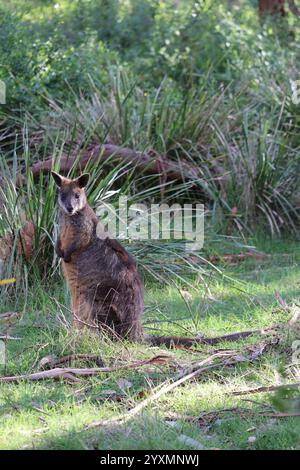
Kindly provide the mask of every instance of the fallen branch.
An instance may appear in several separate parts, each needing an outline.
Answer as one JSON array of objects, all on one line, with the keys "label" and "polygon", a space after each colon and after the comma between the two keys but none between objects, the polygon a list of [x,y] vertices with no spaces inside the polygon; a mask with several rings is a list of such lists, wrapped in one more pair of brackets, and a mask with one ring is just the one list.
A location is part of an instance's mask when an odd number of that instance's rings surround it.
[{"label": "fallen branch", "polygon": [[298,417],[300,416],[300,412],[280,412],[276,413],[261,413],[260,416],[276,418],[296,417]]},{"label": "fallen branch", "polygon": [[7,335],[0,335],[0,340],[20,340],[23,338],[19,337],[14,337]]},{"label": "fallen branch", "polygon": [[[237,253],[224,253],[224,254],[220,256],[214,255],[210,256],[209,261],[214,264],[221,262],[234,266],[241,262],[246,260],[250,258],[257,260],[263,260],[271,257],[271,255],[269,254],[253,251],[255,250],[248,250],[247,252],[241,253],[235,254]],[[204,261],[205,265],[208,261]]]},{"label": "fallen branch", "polygon": [[272,328],[253,330],[244,331],[240,332],[236,332],[228,334],[210,338],[204,337],[193,337],[195,338],[187,337],[165,336],[148,336],[148,341],[146,336],[146,340],[153,345],[159,346],[160,345],[164,345],[168,347],[177,347],[177,345],[187,347],[191,347],[196,344],[202,344],[213,345],[217,344],[221,342],[231,341],[235,341],[255,335],[265,335],[273,331],[276,327]]},{"label": "fallen branch", "polygon": [[297,308],[295,307],[294,313],[290,319],[288,321],[288,325],[290,326],[294,326],[298,321],[300,317],[300,309],[298,306]]},{"label": "fallen branch", "polygon": [[20,318],[20,313],[18,312],[5,312],[7,313],[0,314],[0,324],[10,324],[16,320]]},{"label": "fallen branch", "polygon": [[247,417],[250,415],[256,415],[260,413],[258,410],[254,410],[249,408],[237,407],[233,407],[231,408],[227,408],[219,410],[213,410],[201,413],[198,417],[194,417],[193,422],[198,422],[200,426],[206,426],[210,424],[218,419],[223,419],[223,416],[230,413],[230,416],[237,415],[241,418]]},{"label": "fallen branch", "polygon": [[275,291],[275,297],[281,307],[285,312],[292,313],[292,315],[288,320],[287,322],[289,326],[294,326],[298,321],[300,317],[300,309],[299,305],[296,304],[291,306],[288,306],[284,299],[283,299],[278,291]]},{"label": "fallen branch", "polygon": [[100,356],[96,354],[73,354],[65,356],[59,358],[54,356],[46,356],[40,360],[39,364],[39,368],[44,369],[49,369],[57,367],[59,365],[72,362],[73,361],[78,360],[88,362],[96,362],[99,366],[103,367],[103,362]]},{"label": "fallen branch", "polygon": [[[63,156],[60,160],[60,166],[59,171],[63,174],[68,173],[77,161],[79,169],[83,170],[91,161],[95,164],[99,164],[104,161],[116,162],[121,162],[125,164],[132,164],[139,170],[145,171],[151,174],[165,175],[167,179],[183,181],[187,180],[200,181],[204,186],[206,184],[198,167],[183,161],[173,161],[163,155],[160,155],[154,151],[143,152],[132,150],[132,149],[111,144],[95,144],[88,147],[79,160],[77,155]],[[54,159],[50,158],[43,161],[39,161],[31,166],[30,169],[35,180],[38,178],[40,173],[48,173],[52,170]],[[19,185],[23,180],[23,176],[20,177]]]},{"label": "fallen branch", "polygon": [[188,417],[187,421],[194,422],[199,421],[200,426],[207,426],[208,422],[210,424],[217,419],[222,418],[224,414],[229,413],[238,415],[240,418],[249,417],[249,415],[264,417],[278,418],[295,417],[300,416],[300,412],[268,412],[261,410],[245,408],[233,407],[235,408],[231,408],[220,410],[214,410],[202,413],[199,417],[194,418]]},{"label": "fallen branch", "polygon": [[[225,341],[234,341],[254,335],[265,335],[274,329],[272,328],[268,328],[266,329],[262,329],[245,331],[232,333],[212,338],[204,338],[203,341],[204,343],[212,345]],[[201,338],[199,338],[199,339],[201,343]],[[198,338],[197,341],[198,343]]]},{"label": "fallen branch", "polygon": [[50,379],[65,379],[74,382],[79,381],[78,376],[93,376],[102,373],[114,372],[115,371],[132,369],[151,364],[160,364],[168,362],[170,360],[170,356],[163,355],[159,355],[152,358],[148,360],[138,361],[132,363],[127,365],[107,367],[91,368],[54,368],[49,370],[36,372],[31,374],[25,374],[17,376],[4,377],[0,377],[0,383],[15,382],[22,380],[29,380],[36,381]]},{"label": "fallen branch", "polygon": [[282,389],[291,388],[299,388],[300,386],[300,382],[296,382],[298,383],[276,385],[266,386],[259,387],[246,390],[239,390],[231,392],[229,392],[225,395],[240,395],[253,394],[258,393],[269,392]]}]

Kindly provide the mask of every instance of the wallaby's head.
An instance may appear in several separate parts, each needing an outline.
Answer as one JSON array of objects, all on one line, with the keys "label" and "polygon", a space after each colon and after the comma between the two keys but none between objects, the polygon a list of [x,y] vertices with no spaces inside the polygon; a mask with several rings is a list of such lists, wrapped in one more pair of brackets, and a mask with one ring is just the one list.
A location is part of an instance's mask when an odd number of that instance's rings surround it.
[{"label": "wallaby's head", "polygon": [[72,216],[84,209],[87,203],[87,200],[84,188],[85,188],[88,183],[89,178],[89,174],[84,174],[75,179],[69,179],[62,176],[55,172],[51,172],[56,184],[59,189],[58,203],[61,208],[67,215]]}]

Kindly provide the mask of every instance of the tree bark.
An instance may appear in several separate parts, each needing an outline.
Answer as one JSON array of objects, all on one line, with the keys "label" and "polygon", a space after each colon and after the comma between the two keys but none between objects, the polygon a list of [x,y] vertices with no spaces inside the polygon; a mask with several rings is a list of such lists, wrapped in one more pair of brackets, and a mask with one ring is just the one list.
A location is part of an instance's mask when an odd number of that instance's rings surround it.
[{"label": "tree bark", "polygon": [[300,17],[300,12],[298,8],[295,4],[294,0],[286,0],[288,1],[288,5],[290,10],[296,17]]},{"label": "tree bark", "polygon": [[[167,180],[177,180],[181,181],[194,180],[195,183],[200,181],[205,184],[203,177],[199,168],[184,161],[176,162],[169,159],[165,156],[152,151],[146,152],[141,152],[126,148],[110,144],[105,144],[101,145],[95,145],[88,148],[79,160],[78,165],[79,170],[83,170],[90,161],[99,164],[104,161],[108,162],[120,162],[133,165],[136,169],[144,171],[151,174],[161,174],[165,175]],[[53,159],[51,158],[33,164],[30,169],[36,181],[41,173],[49,173],[53,165]],[[63,156],[60,161],[60,171],[63,175],[69,172],[77,160],[77,155],[71,155],[69,156]],[[24,175],[19,175],[18,185],[23,184]],[[222,175],[218,175],[218,180],[222,178]]]},{"label": "tree bark", "polygon": [[284,6],[285,4],[285,0],[259,0],[258,4],[259,8],[259,12],[260,16],[263,16],[267,14],[285,16],[286,14]]},{"label": "tree bark", "polygon": [[287,3],[289,9],[296,17],[300,17],[300,12],[298,8],[295,4],[295,0],[258,0],[259,13],[261,17],[267,14],[272,15],[286,16],[285,4]]}]

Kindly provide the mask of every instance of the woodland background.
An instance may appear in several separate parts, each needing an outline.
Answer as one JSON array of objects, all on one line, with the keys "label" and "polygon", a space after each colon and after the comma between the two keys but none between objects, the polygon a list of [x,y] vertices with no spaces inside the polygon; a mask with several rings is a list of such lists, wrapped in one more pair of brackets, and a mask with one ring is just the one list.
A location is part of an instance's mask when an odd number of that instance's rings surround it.
[{"label": "woodland background", "polygon": [[[300,2],[287,0],[71,0],[0,0],[0,78],[6,87],[6,104],[0,104],[0,310],[0,333],[7,357],[1,368],[0,415],[0,448],[167,449],[215,448],[234,449],[299,449],[299,364],[297,352],[299,305],[300,139],[299,134],[300,112],[297,93],[292,84],[299,80],[300,38]],[[209,338],[246,330],[253,334],[230,342],[222,338],[220,346],[204,343],[187,350],[145,347],[72,331],[68,294],[54,250],[57,228],[56,190],[48,172],[51,168],[71,176],[87,170],[92,176],[87,190],[90,204],[94,207],[102,200],[117,205],[119,196],[126,195],[132,202],[205,203],[205,243],[202,251],[189,253],[183,240],[124,242],[137,260],[146,284],[145,331],[155,334],[172,334]]]}]

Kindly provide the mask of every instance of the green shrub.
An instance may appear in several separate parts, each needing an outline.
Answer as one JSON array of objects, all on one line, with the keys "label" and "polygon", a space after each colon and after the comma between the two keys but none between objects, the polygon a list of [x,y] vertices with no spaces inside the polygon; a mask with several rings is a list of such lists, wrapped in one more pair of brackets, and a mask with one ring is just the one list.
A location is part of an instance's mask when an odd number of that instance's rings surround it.
[{"label": "green shrub", "polygon": [[76,48],[71,44],[66,44],[62,49],[63,38],[56,35],[44,41],[36,35],[32,37],[29,30],[20,20],[19,15],[3,12],[0,18],[0,52],[1,58],[0,79],[5,82],[7,91],[7,109],[11,110],[15,108],[24,113],[35,109],[46,102],[45,97],[52,96],[56,99],[69,99],[76,93],[80,92],[84,93],[90,86],[91,77],[96,75],[99,84],[103,86],[107,83],[107,66],[118,62],[117,54],[113,52],[108,54],[105,45],[95,39],[92,35]]}]

